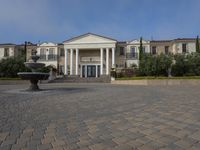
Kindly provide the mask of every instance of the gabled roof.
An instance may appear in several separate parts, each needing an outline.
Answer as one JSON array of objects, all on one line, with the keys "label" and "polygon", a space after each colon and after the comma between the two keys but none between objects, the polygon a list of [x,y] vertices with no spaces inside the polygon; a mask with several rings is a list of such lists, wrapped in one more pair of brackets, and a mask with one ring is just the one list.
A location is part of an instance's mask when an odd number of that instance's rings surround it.
[{"label": "gabled roof", "polygon": [[174,41],[194,41],[196,39],[194,38],[178,38],[174,39]]},{"label": "gabled roof", "polygon": [[150,41],[150,43],[159,43],[172,42],[174,40],[154,40]]},{"label": "gabled roof", "polygon": [[100,35],[92,33],[85,33],[87,34],[82,34],[82,35],[71,38],[67,40],[63,41],[63,43],[72,41],[78,39],[91,35],[103,38],[108,39],[114,41],[118,42],[117,41],[117,40],[112,38]]},{"label": "gabled roof", "polygon": [[9,43],[0,43],[1,46],[5,46],[3,45],[8,46],[15,46],[17,44]]}]

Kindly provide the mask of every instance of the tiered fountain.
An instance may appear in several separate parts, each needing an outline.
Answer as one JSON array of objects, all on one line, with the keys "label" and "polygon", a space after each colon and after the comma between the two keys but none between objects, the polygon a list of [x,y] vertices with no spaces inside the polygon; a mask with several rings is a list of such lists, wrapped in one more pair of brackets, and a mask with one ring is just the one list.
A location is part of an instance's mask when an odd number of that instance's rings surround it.
[{"label": "tiered fountain", "polygon": [[37,51],[36,50],[32,50],[32,54],[31,59],[29,62],[26,62],[24,63],[26,67],[30,68],[32,72],[19,72],[18,75],[19,75],[21,79],[26,80],[30,80],[31,85],[30,86],[28,90],[29,91],[38,91],[40,90],[38,86],[38,81],[41,80],[47,80],[49,76],[49,73],[47,73],[37,72],[37,70],[45,66],[45,64],[43,63],[37,63],[37,61],[39,58],[40,57],[36,55]]}]

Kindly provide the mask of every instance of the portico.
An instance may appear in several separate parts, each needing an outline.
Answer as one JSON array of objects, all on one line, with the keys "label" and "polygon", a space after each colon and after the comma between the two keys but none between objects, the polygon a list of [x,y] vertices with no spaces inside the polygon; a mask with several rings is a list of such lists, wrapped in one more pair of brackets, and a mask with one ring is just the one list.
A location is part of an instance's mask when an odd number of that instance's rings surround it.
[{"label": "portico", "polygon": [[110,69],[115,66],[115,52],[116,40],[90,33],[89,33],[71,39],[64,42],[65,54],[65,75],[69,75],[73,76],[74,75],[82,77],[99,77],[102,75],[109,75],[110,73]]}]

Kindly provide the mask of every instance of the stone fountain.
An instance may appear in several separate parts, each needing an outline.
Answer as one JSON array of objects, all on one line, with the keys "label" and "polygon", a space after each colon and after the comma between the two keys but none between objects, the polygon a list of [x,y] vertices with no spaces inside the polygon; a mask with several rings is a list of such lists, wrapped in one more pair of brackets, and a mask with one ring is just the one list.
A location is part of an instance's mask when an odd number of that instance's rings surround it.
[{"label": "stone fountain", "polygon": [[39,72],[37,70],[45,66],[45,64],[43,63],[37,63],[37,61],[40,57],[36,55],[37,53],[37,51],[36,50],[32,50],[32,54],[31,59],[29,62],[26,62],[24,63],[26,67],[30,68],[32,72],[19,72],[18,75],[19,75],[21,79],[26,80],[30,80],[31,85],[30,86],[28,90],[29,91],[38,91],[40,90],[38,86],[38,81],[41,80],[47,80],[49,76],[49,73],[45,73]]}]

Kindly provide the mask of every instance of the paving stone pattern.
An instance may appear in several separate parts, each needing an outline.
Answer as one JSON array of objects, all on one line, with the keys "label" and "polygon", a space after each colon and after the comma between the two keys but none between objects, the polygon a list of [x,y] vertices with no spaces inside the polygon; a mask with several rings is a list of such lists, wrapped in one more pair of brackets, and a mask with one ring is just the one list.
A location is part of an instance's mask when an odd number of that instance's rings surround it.
[{"label": "paving stone pattern", "polygon": [[84,150],[154,150],[158,149],[161,150],[200,150],[200,86],[135,86],[121,85],[99,84],[49,84],[40,86],[46,90],[35,93],[27,93],[20,89],[27,88],[27,85],[4,85],[0,86],[0,150],[22,150],[26,149],[31,150],[47,150],[51,149],[58,150],[75,150],[79,149]]}]

